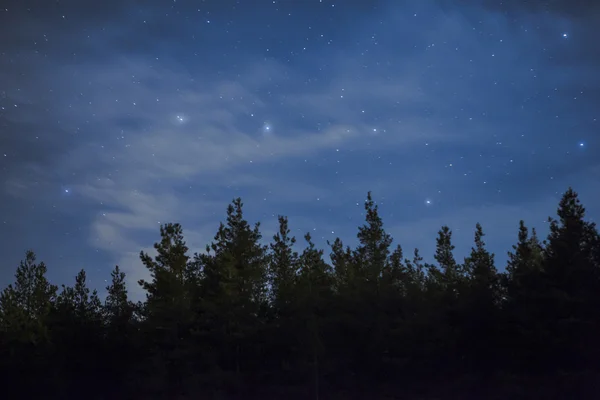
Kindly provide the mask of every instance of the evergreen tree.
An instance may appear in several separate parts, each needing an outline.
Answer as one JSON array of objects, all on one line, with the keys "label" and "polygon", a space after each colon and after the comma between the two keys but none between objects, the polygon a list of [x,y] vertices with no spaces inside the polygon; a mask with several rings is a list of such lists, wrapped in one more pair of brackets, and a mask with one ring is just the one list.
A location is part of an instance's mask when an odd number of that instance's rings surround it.
[{"label": "evergreen tree", "polygon": [[121,394],[128,390],[128,383],[131,377],[131,371],[136,351],[136,341],[139,341],[134,324],[135,305],[128,298],[128,293],[125,280],[126,274],[120,270],[119,266],[115,266],[115,268],[111,273],[111,283],[106,287],[107,293],[103,308],[106,331],[106,346],[107,352],[106,359],[107,373],[112,384],[108,390],[113,396]]},{"label": "evergreen tree", "polygon": [[405,263],[408,276],[407,289],[405,294],[402,313],[396,330],[398,337],[392,342],[395,346],[394,355],[397,362],[410,363],[410,371],[402,371],[405,376],[418,375],[429,368],[429,363],[436,344],[439,326],[432,324],[434,314],[439,313],[438,291],[432,284],[433,280],[426,272],[434,267],[425,264],[419,250],[415,247],[412,260],[406,258]]},{"label": "evergreen tree", "polygon": [[143,367],[162,371],[160,375],[167,393],[171,395],[179,395],[184,389],[187,367],[190,361],[187,344],[187,339],[191,334],[194,318],[192,311],[190,295],[187,290],[186,279],[189,263],[188,248],[185,242],[181,225],[176,223],[168,223],[160,227],[161,240],[154,245],[157,254],[154,258],[145,252],[140,252],[140,259],[151,275],[151,281],[142,280],[138,282],[146,292],[147,299],[144,309],[145,317],[143,328],[145,339],[151,347],[149,363]]},{"label": "evergreen tree", "polygon": [[357,268],[354,261],[352,251],[349,246],[344,247],[343,241],[339,238],[336,238],[333,243],[327,242],[331,249],[330,258],[332,263],[334,274],[334,290],[340,295],[344,295],[355,290],[357,275]]},{"label": "evergreen tree", "polygon": [[533,283],[540,281],[543,267],[543,247],[538,238],[534,228],[530,238],[528,229],[525,225],[523,220],[519,221],[518,243],[513,246],[513,251],[508,252],[508,263],[506,267],[506,272],[503,277],[506,292],[504,298],[509,304],[522,302],[521,295],[531,291]]},{"label": "evergreen tree", "polygon": [[573,299],[584,298],[587,290],[593,292],[598,289],[598,270],[595,261],[595,248],[598,241],[598,232],[594,223],[585,221],[585,209],[581,204],[576,192],[569,188],[562,198],[557,212],[559,219],[549,218],[550,230],[545,250],[546,270],[547,277],[555,283],[560,282],[560,286],[565,289],[565,294]]},{"label": "evergreen tree", "polygon": [[[181,225],[169,223],[160,227],[161,241],[153,246],[158,253],[154,259],[148,253],[140,252],[140,259],[150,273],[152,281],[140,280],[139,283],[147,293],[147,300],[149,304],[148,312],[155,315],[159,314],[166,315],[170,313],[169,307],[185,300],[184,289],[185,275],[188,265],[189,257],[187,253],[188,249],[184,240]],[[162,311],[163,307],[168,308]]]},{"label": "evergreen tree", "polygon": [[134,313],[135,307],[128,299],[128,293],[125,281],[126,276],[117,265],[111,273],[111,284],[106,287],[107,294],[104,305],[104,312],[106,323],[109,326],[116,332],[124,332],[132,321]]},{"label": "evergreen tree", "polygon": [[358,331],[362,328],[357,323],[356,315],[359,311],[361,285],[359,271],[360,267],[356,262],[349,246],[344,247],[341,238],[336,238],[333,243],[327,242],[331,249],[330,256],[332,267],[332,289],[335,294],[333,300],[331,317],[333,329],[331,333],[332,340],[328,347],[328,351],[336,361],[339,375],[343,376],[351,371],[355,373],[358,369],[354,362],[354,356],[352,352],[356,352],[357,345],[363,338],[358,336]]},{"label": "evergreen tree", "polygon": [[75,318],[75,322],[84,325],[98,325],[101,321],[101,302],[95,289],[92,291],[87,287],[86,278],[86,273],[83,269],[77,274],[74,287],[63,286],[63,290],[58,297],[57,303],[59,308],[69,312]]},{"label": "evergreen tree", "polygon": [[34,344],[43,343],[48,340],[48,317],[52,309],[57,293],[57,287],[49,283],[46,277],[47,267],[43,262],[36,264],[36,256],[32,251],[28,251],[25,258],[18,267],[15,276],[16,282],[8,286],[0,295],[0,330],[12,340]]},{"label": "evergreen tree", "polygon": [[475,364],[470,367],[476,370],[488,372],[490,363],[498,362],[496,350],[498,346],[497,333],[497,325],[500,300],[500,280],[494,262],[494,255],[485,248],[483,227],[478,223],[475,232],[475,245],[466,259],[464,264],[468,279],[466,293],[464,300],[464,314],[465,332],[462,343],[464,353],[469,354],[469,361]]},{"label": "evergreen tree", "polygon": [[483,307],[492,307],[499,303],[500,294],[499,291],[499,279],[497,270],[494,264],[494,254],[487,252],[483,238],[485,235],[479,222],[476,226],[475,237],[475,247],[472,248],[469,257],[466,258],[464,263],[471,295],[475,295],[474,302]]},{"label": "evergreen tree", "polygon": [[83,269],[76,275],[74,287],[62,285],[62,292],[58,295],[53,316],[53,333],[52,340],[56,344],[61,368],[65,378],[62,389],[63,396],[72,396],[87,387],[99,384],[103,379],[101,373],[104,363],[102,342],[104,334],[101,303],[96,290],[90,290],[87,286],[85,271]]},{"label": "evergreen tree", "polygon": [[300,310],[299,315],[305,327],[304,343],[305,353],[309,358],[308,363],[312,365],[313,386],[315,398],[319,399],[322,356],[325,348],[323,342],[324,332],[327,328],[327,315],[326,311],[330,306],[333,294],[332,289],[333,281],[331,268],[323,259],[323,250],[317,250],[308,232],[304,237],[308,245],[299,258],[300,270],[299,275],[300,295]]},{"label": "evergreen tree", "polygon": [[438,265],[428,265],[428,275],[427,292],[429,297],[428,311],[435,331],[427,334],[429,344],[433,347],[428,351],[440,354],[438,373],[447,373],[451,370],[456,373],[464,367],[463,362],[465,357],[464,349],[460,344],[466,317],[462,303],[466,287],[466,278],[463,271],[463,267],[456,262],[453,252],[455,247],[452,243],[452,232],[448,226],[443,226],[439,232],[436,241],[436,249],[434,257]]},{"label": "evergreen tree", "polygon": [[279,229],[268,246],[263,245],[258,223],[251,227],[244,218],[241,199],[234,200],[207,251],[190,259],[180,224],[162,225],[155,255],[140,253],[151,279],[139,281],[147,296],[135,305],[128,299],[125,275],[118,266],[112,271],[104,305],[86,281],[86,272],[78,272],[73,286],[62,286],[61,292],[46,279],[46,266],[29,251],[17,269],[14,281],[0,293],[0,380],[8,398],[74,398],[85,392],[91,398],[231,398],[325,397],[362,398],[465,398],[596,398],[600,392],[595,384],[600,377],[598,336],[600,332],[600,236],[594,223],[586,221],[585,211],[573,189],[568,189],[560,201],[556,219],[551,218],[548,239],[543,242],[520,221],[518,235],[503,273],[496,271],[494,254],[487,250],[482,225],[476,224],[473,246],[461,265],[455,260],[451,229],[445,226],[438,232],[434,265],[426,264],[416,248],[412,259],[405,259],[400,245],[393,248],[370,192],[365,203],[365,223],[359,227],[357,247],[351,250],[338,238],[331,244],[331,266],[307,233],[305,250],[298,254],[285,217],[279,217]]},{"label": "evergreen tree", "polygon": [[243,369],[248,370],[261,358],[265,350],[259,338],[264,329],[268,312],[268,258],[267,247],[260,244],[261,236],[258,222],[253,229],[243,217],[243,204],[238,197],[228,206],[226,224],[221,224],[212,244],[207,247],[207,252],[196,256],[196,260],[202,272],[203,311],[210,322],[208,335],[211,341],[218,343],[219,353],[219,365],[223,370],[233,372],[238,383]]},{"label": "evergreen tree", "polygon": [[298,253],[292,249],[296,241],[295,237],[291,237],[287,218],[279,215],[279,232],[273,236],[273,243],[270,244],[270,267],[272,302],[275,312],[278,317],[289,316],[289,308],[295,297],[295,289],[299,268]]},{"label": "evergreen tree", "polygon": [[376,206],[369,191],[365,203],[365,225],[360,227],[357,236],[359,244],[353,254],[355,263],[360,266],[361,277],[367,286],[371,291],[378,292],[382,276],[385,269],[389,267],[388,260],[392,238],[383,228],[383,222],[379,214],[377,204]]},{"label": "evergreen tree", "polygon": [[279,232],[273,236],[273,241],[270,245],[269,270],[270,278],[272,314],[269,335],[272,352],[271,356],[282,370],[290,371],[292,364],[299,358],[298,349],[298,330],[300,325],[297,317],[298,309],[298,285],[300,264],[299,255],[293,248],[296,241],[295,237],[290,236],[287,217],[279,216]]},{"label": "evergreen tree", "polygon": [[432,269],[433,276],[444,289],[450,294],[456,297],[459,293],[465,278],[462,266],[457,263],[453,254],[455,247],[452,243],[452,232],[448,226],[443,226],[439,232],[436,241],[436,251],[434,257],[438,264],[440,269]]},{"label": "evergreen tree", "polygon": [[411,278],[408,270],[404,263],[403,252],[401,245],[397,245],[395,250],[390,254],[382,273],[382,281],[384,289],[388,291],[398,291],[404,294]]},{"label": "evergreen tree", "polygon": [[390,249],[393,239],[384,229],[383,221],[379,214],[379,210],[369,191],[364,205],[365,211],[365,224],[359,228],[357,236],[359,243],[353,254],[355,264],[359,266],[362,278],[356,310],[361,312],[354,317],[361,322],[362,326],[356,332],[357,338],[361,338],[361,342],[356,343],[357,347],[362,348],[362,354],[358,357],[364,368],[379,379],[385,371],[381,367],[384,356],[389,354],[392,347],[391,342],[395,339],[391,334],[391,330],[396,330],[401,323],[402,309],[405,305],[403,300],[403,294],[410,279],[403,261],[403,252],[399,244],[393,252]]},{"label": "evergreen tree", "polygon": [[420,254],[418,248],[415,248],[413,252],[413,260],[405,259],[405,264],[406,268],[414,289],[419,293],[424,290],[426,285],[427,279],[426,269],[423,262],[423,258]]},{"label": "evergreen tree", "polygon": [[552,343],[555,353],[569,368],[593,363],[595,358],[588,349],[595,342],[600,331],[598,310],[600,306],[600,271],[596,263],[595,250],[600,237],[594,223],[585,221],[585,209],[581,204],[577,193],[570,187],[561,198],[557,212],[558,220],[549,217],[550,231],[544,253],[545,265],[545,277],[548,286],[547,305],[552,311],[552,315],[544,314],[547,319],[546,325],[553,334],[554,339]]},{"label": "evergreen tree", "polygon": [[508,263],[506,269],[506,273],[502,276],[504,291],[503,307],[506,320],[504,328],[505,344],[504,353],[508,363],[520,369],[528,369],[544,363],[539,358],[544,346],[540,338],[547,338],[549,334],[542,326],[542,312],[548,309],[544,299],[546,289],[543,272],[544,266],[543,248],[533,228],[531,237],[523,220],[519,221],[518,242],[513,247],[513,251],[508,253]]},{"label": "evergreen tree", "polygon": [[[53,389],[54,384],[53,380],[56,369],[51,368],[53,351],[51,336],[51,322],[50,317],[56,299],[57,287],[49,283],[46,277],[47,267],[43,262],[37,263],[35,254],[31,251],[27,251],[25,258],[20,264],[15,273],[15,282],[4,289],[0,295],[0,382],[4,382],[3,387],[7,396],[40,396],[44,391]],[[21,383],[17,393],[11,390],[15,381]]]},{"label": "evergreen tree", "polygon": [[530,238],[528,229],[525,225],[523,220],[519,221],[518,243],[513,246],[513,251],[508,253],[509,260],[506,269],[510,285],[519,286],[519,279],[524,275],[534,272],[538,272],[542,270],[543,252],[543,248],[537,237],[534,229]]}]

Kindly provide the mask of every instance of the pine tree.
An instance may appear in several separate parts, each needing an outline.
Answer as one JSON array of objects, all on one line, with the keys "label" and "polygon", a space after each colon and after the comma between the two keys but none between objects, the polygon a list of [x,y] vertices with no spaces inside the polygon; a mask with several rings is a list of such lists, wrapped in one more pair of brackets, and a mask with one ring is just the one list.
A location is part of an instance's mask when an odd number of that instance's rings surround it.
[{"label": "pine tree", "polygon": [[[279,217],[279,229],[268,246],[261,244],[260,224],[250,226],[244,217],[240,198],[227,207],[227,216],[206,252],[190,259],[180,224],[162,225],[155,257],[142,252],[141,258],[152,278],[140,281],[147,294],[146,301],[135,304],[128,300],[125,275],[118,266],[113,270],[103,306],[81,270],[72,286],[63,285],[60,294],[46,279],[46,266],[29,251],[17,269],[15,281],[0,293],[0,384],[8,398],[75,398],[86,392],[93,398],[180,398],[213,397],[226,398],[233,386],[236,397],[282,398],[306,385],[317,399],[322,395],[348,397],[349,392],[365,387],[368,393],[355,393],[357,397],[445,397],[597,398],[600,321],[600,236],[595,225],[588,221],[576,192],[569,188],[560,201],[556,219],[550,218],[550,232],[543,244],[522,220],[504,273],[497,273],[494,255],[486,247],[482,225],[476,224],[473,247],[461,265],[455,260],[451,229],[445,226],[438,232],[434,265],[426,264],[416,248],[412,259],[405,259],[400,245],[394,248],[369,192],[365,206],[365,221],[358,231],[358,245],[352,250],[338,238],[331,244],[331,266],[307,233],[305,250],[297,254],[286,217]],[[277,386],[276,390],[251,390],[255,387]],[[381,386],[390,392],[380,396]],[[221,392],[211,397],[211,388]]]},{"label": "pine tree", "polygon": [[383,222],[379,214],[377,204],[376,206],[369,191],[364,206],[366,215],[365,218],[365,225],[360,227],[357,236],[359,244],[353,254],[355,262],[360,266],[361,277],[367,286],[371,291],[378,292],[382,276],[385,269],[389,266],[388,261],[392,239],[390,235],[386,233],[383,227]]},{"label": "pine tree", "polygon": [[518,242],[508,254],[508,261],[505,274],[501,276],[504,290],[502,306],[505,320],[504,325],[504,354],[506,363],[519,370],[539,367],[545,363],[540,359],[541,355],[545,351],[546,340],[550,334],[544,326],[544,315],[549,309],[545,299],[547,295],[547,287],[544,276],[544,254],[543,244],[539,241],[534,228],[531,235],[523,220],[519,221]]},{"label": "pine tree", "polygon": [[513,246],[513,251],[508,253],[508,263],[506,267],[506,273],[504,276],[506,291],[505,300],[511,302],[518,302],[519,295],[523,292],[527,292],[532,282],[540,280],[543,267],[543,247],[536,235],[535,229],[532,230],[532,235],[530,238],[528,229],[522,219],[519,223],[518,243]]},{"label": "pine tree", "polygon": [[[14,284],[9,284],[0,295],[0,379],[4,392],[9,397],[23,396],[32,398],[42,396],[45,391],[52,390],[55,384],[54,379],[57,370],[52,365],[53,354],[51,314],[56,300],[57,287],[49,283],[46,277],[47,267],[43,262],[37,263],[35,254],[31,251],[27,251],[25,258],[20,264],[16,271]],[[15,388],[15,382],[20,384]],[[18,389],[14,393],[12,388]]]},{"label": "pine tree", "polygon": [[279,216],[279,232],[273,236],[273,240],[270,246],[269,262],[270,292],[270,301],[272,308],[272,314],[270,320],[269,340],[271,352],[270,356],[282,370],[289,371],[299,358],[298,349],[298,331],[301,325],[298,320],[298,287],[300,262],[298,253],[292,249],[296,242],[296,238],[290,235],[287,217]]},{"label": "pine tree", "polygon": [[423,262],[423,258],[420,254],[418,248],[415,248],[413,252],[413,260],[405,259],[406,268],[411,279],[415,289],[419,292],[423,291],[427,282],[426,267]]},{"label": "pine tree", "polygon": [[[183,291],[185,276],[188,265],[189,257],[187,254],[188,249],[185,242],[181,225],[170,223],[160,227],[161,241],[153,246],[158,253],[154,259],[149,254],[142,252],[140,254],[140,259],[150,273],[152,280],[150,281],[140,280],[139,283],[142,288],[147,291],[147,299],[149,303],[149,313],[160,313],[159,308],[171,306],[183,301],[185,297]],[[166,314],[170,313],[169,309]]]},{"label": "pine tree", "polygon": [[405,296],[414,278],[404,262],[403,250],[399,243],[386,261],[382,274],[382,285],[387,297],[397,295]]},{"label": "pine tree", "polygon": [[27,342],[35,345],[48,341],[48,317],[56,299],[57,287],[49,283],[46,277],[47,267],[43,262],[36,264],[36,256],[32,251],[28,251],[25,258],[18,267],[15,276],[16,280],[14,284],[10,284],[0,295],[0,330],[14,340]]},{"label": "pine tree", "polygon": [[333,299],[331,316],[333,328],[331,334],[332,339],[328,347],[328,351],[336,359],[336,366],[341,375],[357,369],[354,365],[354,354],[350,352],[356,352],[357,343],[363,339],[357,334],[361,327],[357,322],[357,316],[361,302],[360,292],[361,284],[358,265],[353,257],[353,253],[349,246],[344,247],[341,238],[336,238],[333,243],[327,242],[331,249],[330,256],[332,267],[332,291],[336,294]]},{"label": "pine tree", "polygon": [[350,291],[351,293],[356,285],[357,268],[353,259],[352,251],[349,246],[343,247],[345,246],[340,238],[336,238],[333,243],[327,242],[331,249],[330,258],[332,263],[334,274],[334,288],[337,294],[343,295]]},{"label": "pine tree", "polygon": [[500,300],[500,280],[494,262],[494,255],[485,248],[484,233],[481,225],[477,223],[475,233],[475,246],[471,250],[470,255],[466,258],[464,263],[468,281],[462,310],[464,327],[465,331],[462,340],[463,352],[469,356],[470,361],[475,364],[471,366],[484,373],[488,371],[491,364],[497,361],[497,325]]},{"label": "pine tree", "polygon": [[585,221],[585,210],[574,190],[570,187],[561,198],[557,212],[558,220],[549,217],[550,229],[544,254],[545,264],[544,275],[548,288],[546,302],[548,307],[552,309],[552,315],[545,314],[546,325],[553,335],[552,347],[566,366],[571,367],[593,364],[594,358],[587,349],[595,342],[600,331],[600,323],[597,310],[600,305],[600,272],[596,263],[595,252],[599,237],[595,224]]},{"label": "pine tree", "polygon": [[168,223],[160,227],[161,240],[154,245],[157,254],[154,258],[145,252],[140,252],[140,259],[151,275],[151,281],[140,280],[139,284],[146,292],[146,303],[144,309],[143,333],[151,349],[148,355],[151,360],[143,367],[160,371],[163,386],[169,395],[178,395],[184,388],[188,366],[191,361],[188,350],[188,344],[195,318],[192,310],[191,299],[186,282],[190,262],[188,254],[188,248],[185,242],[181,225],[176,223]]},{"label": "pine tree", "polygon": [[234,372],[238,383],[243,369],[249,369],[262,357],[263,347],[257,338],[264,330],[268,312],[268,258],[267,247],[260,244],[261,236],[259,222],[252,228],[244,218],[242,201],[238,197],[227,207],[227,219],[225,224],[221,224],[212,244],[208,246],[205,254],[196,255],[196,260],[202,271],[203,312],[211,325],[206,327],[208,336],[219,345],[220,366],[223,370]]},{"label": "pine tree", "polygon": [[581,204],[576,192],[569,188],[560,201],[557,212],[559,219],[549,218],[550,230],[544,254],[546,262],[546,273],[549,279],[560,284],[565,290],[568,296],[582,299],[587,295],[586,291],[594,291],[598,288],[597,284],[599,276],[595,263],[595,246],[598,241],[598,232],[594,223],[585,221],[585,209]]},{"label": "pine tree", "polygon": [[106,357],[107,373],[111,382],[109,393],[122,394],[126,393],[136,349],[136,341],[140,339],[136,334],[134,322],[135,305],[128,298],[128,293],[125,280],[126,276],[117,265],[111,273],[111,283],[106,287],[107,293],[103,308],[103,313],[106,329],[106,345],[107,353]]},{"label": "pine tree", "polygon": [[204,260],[214,262],[206,262],[204,266],[204,276],[206,286],[215,285],[211,290],[218,294],[219,281],[229,281],[231,285],[229,294],[242,298],[252,304],[254,314],[265,306],[267,299],[267,272],[265,264],[267,254],[265,246],[260,245],[261,236],[258,222],[252,229],[243,216],[243,204],[238,197],[227,209],[227,223],[221,225],[212,245],[206,249],[208,254],[212,250],[214,260]]},{"label": "pine tree", "polygon": [[74,287],[62,285],[62,292],[57,296],[56,306],[53,316],[53,342],[57,345],[60,364],[65,379],[62,390],[64,396],[72,396],[87,387],[99,384],[103,379],[101,373],[104,362],[103,345],[104,329],[102,315],[101,303],[96,290],[90,290],[87,286],[85,271],[83,269],[76,275]]},{"label": "pine tree", "polygon": [[530,239],[528,229],[522,219],[519,223],[518,241],[517,245],[513,245],[513,251],[508,253],[509,259],[507,270],[512,273],[516,273],[518,268],[524,268],[528,270],[535,270],[540,268],[542,251],[542,247],[535,233]]},{"label": "pine tree", "polygon": [[296,284],[299,267],[298,260],[298,253],[292,249],[296,241],[295,237],[290,237],[290,231],[288,227],[288,221],[286,217],[279,216],[279,232],[273,236],[273,243],[270,244],[270,269],[271,283],[272,303],[277,316],[280,317],[289,315],[289,308],[294,298],[294,291]]},{"label": "pine tree", "polygon": [[308,298],[316,310],[320,303],[330,300],[332,296],[332,286],[333,280],[331,267],[323,259],[323,250],[317,249],[309,233],[304,236],[307,246],[299,257],[299,273],[300,285],[303,285],[303,288],[308,289]]},{"label": "pine tree", "polygon": [[426,305],[427,295],[427,283],[426,266],[423,262],[423,258],[420,254],[419,250],[416,247],[413,252],[413,256],[412,260],[406,259],[404,261],[406,272],[405,284],[404,303],[405,304],[403,316],[405,318],[421,318]]},{"label": "pine tree", "polygon": [[406,375],[417,372],[422,373],[422,368],[427,367],[430,360],[439,326],[433,326],[432,322],[434,313],[439,313],[439,288],[432,284],[433,281],[426,271],[434,268],[423,263],[423,259],[417,247],[413,252],[412,260],[406,258],[405,263],[409,279],[406,293],[404,297],[404,305],[395,330],[397,338],[392,342],[395,348],[393,354],[396,360],[402,360],[411,364],[411,371],[401,371]]},{"label": "pine tree", "polygon": [[59,303],[71,308],[77,320],[84,324],[97,325],[101,320],[101,303],[96,289],[92,290],[87,287],[86,277],[86,273],[83,269],[77,274],[74,287],[65,287],[59,298]]},{"label": "pine tree", "polygon": [[429,320],[432,325],[431,332],[426,334],[429,348],[428,352],[440,354],[438,365],[438,372],[458,371],[464,367],[463,362],[465,355],[463,349],[460,344],[466,318],[462,304],[466,287],[466,279],[463,267],[456,262],[453,252],[455,247],[452,243],[452,232],[448,226],[443,226],[439,232],[436,241],[436,249],[434,257],[438,265],[428,265],[427,288],[426,292],[428,297],[427,311],[429,315]]},{"label": "pine tree", "polygon": [[[383,372],[378,367],[382,365],[382,359],[388,356],[396,338],[391,334],[397,332],[406,308],[405,295],[411,279],[403,262],[403,252],[400,244],[391,252],[392,238],[385,230],[383,222],[378,209],[369,191],[365,205],[365,224],[359,228],[357,236],[359,243],[353,254],[355,263],[361,272],[362,280],[358,300],[360,304],[355,304],[356,310],[361,313],[354,317],[362,322],[362,327],[356,331],[357,337],[362,338],[362,353],[359,358],[365,370],[375,377],[380,378]],[[355,346],[361,346],[360,342]]]},{"label": "pine tree", "polygon": [[438,272],[434,272],[443,288],[455,296],[457,297],[464,281],[463,267],[456,262],[453,253],[455,247],[452,243],[452,232],[448,226],[443,226],[438,233],[438,237],[436,240],[436,251],[434,257],[438,264],[440,269],[439,274]]},{"label": "pine tree", "polygon": [[134,305],[128,299],[128,293],[125,281],[126,276],[117,265],[111,273],[111,284],[106,287],[107,293],[103,309],[107,326],[111,327],[117,332],[122,332],[132,322],[134,310]]},{"label": "pine tree", "polygon": [[327,316],[326,311],[330,306],[333,293],[332,289],[333,283],[331,267],[323,259],[323,250],[316,249],[309,232],[304,236],[308,246],[300,256],[299,262],[300,266],[299,282],[300,288],[299,294],[301,311],[298,313],[306,328],[305,343],[306,354],[310,355],[313,373],[313,386],[315,399],[319,398],[320,390],[321,360],[324,349],[323,338]]},{"label": "pine tree", "polygon": [[465,260],[465,268],[469,282],[470,290],[477,298],[476,302],[482,305],[490,306],[498,304],[499,300],[499,280],[497,270],[494,264],[494,254],[488,252],[483,241],[484,234],[481,226],[478,222],[476,226],[475,239],[475,247],[471,249],[471,253]]}]

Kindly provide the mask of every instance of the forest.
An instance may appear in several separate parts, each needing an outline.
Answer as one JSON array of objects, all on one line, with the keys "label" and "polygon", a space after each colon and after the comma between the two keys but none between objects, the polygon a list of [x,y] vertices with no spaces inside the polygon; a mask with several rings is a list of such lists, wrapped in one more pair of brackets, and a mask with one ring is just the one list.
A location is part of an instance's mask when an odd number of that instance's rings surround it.
[{"label": "forest", "polygon": [[339,238],[319,250],[307,233],[298,244],[291,234],[287,218],[280,215],[278,232],[269,241],[262,238],[259,223],[251,224],[244,218],[242,199],[236,199],[226,208],[226,218],[204,252],[190,254],[180,223],[162,224],[155,257],[143,252],[139,255],[151,278],[138,282],[147,294],[144,302],[132,302],[128,295],[125,275],[118,266],[113,269],[105,300],[87,285],[84,269],[71,285],[54,286],[47,278],[47,266],[29,250],[16,270],[13,283],[5,285],[0,297],[0,382],[5,399],[79,398],[94,399],[577,399],[600,398],[600,282],[600,237],[595,224],[587,219],[577,193],[570,187],[562,196],[555,217],[549,218],[549,235],[544,239],[515,218],[515,241],[505,265],[496,265],[494,255],[486,249],[484,228],[476,224],[471,252],[462,260],[455,258],[451,229],[444,225],[438,232],[433,263],[425,263],[418,249],[405,253],[385,230],[377,205],[369,192],[365,205],[365,222],[358,228],[356,248],[349,248]]}]

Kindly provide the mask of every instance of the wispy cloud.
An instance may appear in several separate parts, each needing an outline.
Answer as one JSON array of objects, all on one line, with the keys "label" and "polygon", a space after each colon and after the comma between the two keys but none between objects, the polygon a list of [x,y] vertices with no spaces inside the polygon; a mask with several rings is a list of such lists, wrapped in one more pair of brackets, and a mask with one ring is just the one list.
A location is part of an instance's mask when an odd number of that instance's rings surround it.
[{"label": "wispy cloud", "polygon": [[[276,229],[276,214],[286,214],[297,237],[310,230],[320,244],[339,235],[350,243],[362,218],[362,202],[368,190],[372,190],[394,235],[408,247],[433,245],[435,233],[444,222],[456,230],[460,248],[469,248],[472,228],[478,220],[491,229],[490,242],[513,233],[512,213],[537,216],[535,210],[551,207],[547,196],[593,162],[589,150],[556,157],[556,148],[572,146],[575,134],[593,132],[595,122],[579,118],[580,111],[590,116],[594,110],[556,102],[564,96],[575,98],[583,81],[591,97],[597,86],[589,67],[558,62],[568,43],[559,35],[553,43],[545,36],[557,26],[576,34],[576,25],[555,14],[534,13],[523,25],[489,7],[447,7],[440,1],[380,2],[361,19],[343,17],[355,4],[340,7],[336,26],[310,24],[287,32],[295,38],[282,45],[269,28],[278,24],[284,32],[286,21],[278,17],[262,27],[229,26],[223,34],[226,8],[211,6],[179,25],[158,6],[127,13],[127,5],[112,4],[92,23],[57,15],[63,26],[37,22],[33,13],[10,27],[19,34],[19,56],[0,58],[0,80],[8,82],[2,100],[12,108],[0,112],[5,127],[15,134],[9,138],[0,135],[0,147],[9,149],[12,166],[1,170],[4,193],[49,215],[48,232],[61,217],[76,226],[86,244],[122,267],[133,283],[146,274],[138,259],[139,249],[148,249],[157,238],[159,223],[181,221],[192,249],[201,250],[212,238],[229,200],[241,195],[251,221],[261,220],[267,239]],[[313,10],[330,15],[319,3],[301,4],[297,13]],[[249,6],[244,13],[278,12],[279,6],[257,10]],[[572,44],[569,49],[580,58],[584,52]],[[54,239],[48,239],[47,248],[57,248]]]},{"label": "wispy cloud", "polygon": [[[411,76],[406,76],[402,82],[373,79],[360,85],[350,81],[327,85],[319,92],[294,93],[277,107],[315,122],[325,115],[339,121],[310,127],[273,123],[270,132],[264,132],[264,121],[277,119],[277,115],[270,116],[269,104],[272,100],[259,85],[287,78],[285,67],[269,63],[261,68],[251,63],[237,81],[198,82],[185,72],[156,66],[149,60],[118,59],[111,65],[87,72],[84,78],[97,88],[89,104],[74,112],[91,113],[98,123],[90,131],[91,138],[62,165],[65,169],[85,169],[89,172],[85,180],[71,186],[72,190],[97,206],[99,210],[91,225],[90,244],[109,252],[134,281],[144,274],[142,267],[131,259],[134,250],[148,245],[139,240],[156,234],[158,224],[170,221],[191,221],[186,233],[206,244],[215,232],[202,231],[199,227],[209,225],[213,230],[224,209],[223,199],[237,196],[234,188],[245,187],[248,201],[263,201],[268,197],[270,207],[291,202],[311,204],[318,200],[323,207],[337,199],[330,188],[306,180],[302,173],[291,173],[292,181],[270,169],[283,167],[297,158],[315,160],[323,151],[331,153],[340,147],[359,148],[367,143],[375,148],[392,143],[396,146],[422,145],[423,141],[448,140],[448,133],[430,127],[426,116],[408,119],[414,128],[379,134],[353,100],[379,102],[383,99],[405,104],[412,100],[424,102],[425,94],[411,83]],[[347,92],[348,102],[339,101],[346,91],[343,86],[350,88]],[[216,186],[226,190],[218,193],[210,192]],[[209,192],[198,199],[198,189]],[[186,186],[196,189],[186,194]],[[379,139],[378,135],[387,135],[387,140]],[[312,229],[314,222],[304,226]]]}]

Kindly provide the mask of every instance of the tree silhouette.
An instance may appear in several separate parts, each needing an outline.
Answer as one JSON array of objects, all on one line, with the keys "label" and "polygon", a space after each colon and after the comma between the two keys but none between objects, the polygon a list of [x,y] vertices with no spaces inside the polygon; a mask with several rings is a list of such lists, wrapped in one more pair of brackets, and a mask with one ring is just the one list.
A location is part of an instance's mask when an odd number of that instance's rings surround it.
[{"label": "tree silhouette", "polygon": [[73,286],[54,287],[46,278],[47,268],[29,251],[16,270],[15,280],[0,293],[0,379],[8,398],[72,398],[85,394],[94,399],[286,398],[489,398],[562,398],[582,399],[599,397],[600,365],[600,237],[595,224],[588,221],[576,192],[569,187],[560,201],[556,218],[550,218],[549,233],[544,242],[520,220],[517,238],[504,267],[495,265],[495,256],[486,248],[483,226],[476,224],[472,249],[461,264],[456,260],[450,227],[444,225],[437,234],[434,263],[425,263],[418,249],[408,258],[387,232],[371,192],[366,195],[364,223],[358,228],[356,247],[345,246],[339,237],[330,242],[329,261],[307,233],[299,254],[286,217],[278,217],[279,228],[269,243],[263,242],[258,223],[252,226],[245,220],[241,198],[232,200],[214,238],[203,253],[190,254],[181,225],[173,222],[162,226],[153,254],[139,253],[150,278],[138,281],[147,297],[136,305],[129,299],[125,273],[115,266],[103,301],[88,286],[84,269],[78,273]]},{"label": "tree silhouette", "polygon": [[[49,283],[46,277],[47,267],[43,262],[37,264],[35,254],[31,251],[26,251],[25,260],[21,262],[15,273],[15,282],[4,289],[0,295],[0,364],[2,368],[2,380],[9,394],[38,395],[44,391],[52,388],[53,371],[51,370],[53,350],[50,328],[52,310],[57,297],[57,287]],[[22,386],[15,391],[11,390],[15,382],[21,382]],[[38,380],[35,375],[41,376]]]}]

